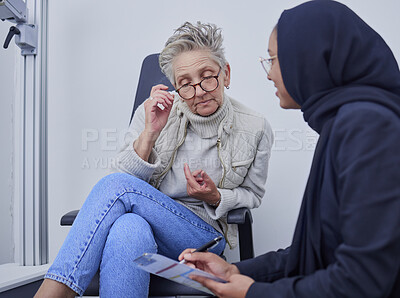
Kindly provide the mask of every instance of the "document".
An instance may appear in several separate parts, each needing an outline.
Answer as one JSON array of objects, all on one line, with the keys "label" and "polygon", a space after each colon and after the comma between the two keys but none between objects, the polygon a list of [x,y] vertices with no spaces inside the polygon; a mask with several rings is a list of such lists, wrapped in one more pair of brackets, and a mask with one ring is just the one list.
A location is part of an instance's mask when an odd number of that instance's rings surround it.
[{"label": "document", "polygon": [[199,283],[191,279],[190,279],[189,275],[197,275],[206,277],[216,281],[225,283],[226,281],[211,274],[201,270],[192,268],[184,264],[179,263],[179,262],[158,254],[146,253],[134,260],[134,263],[142,269],[146,271],[151,273],[184,285],[191,287],[209,294],[213,294],[210,290],[203,286]]}]

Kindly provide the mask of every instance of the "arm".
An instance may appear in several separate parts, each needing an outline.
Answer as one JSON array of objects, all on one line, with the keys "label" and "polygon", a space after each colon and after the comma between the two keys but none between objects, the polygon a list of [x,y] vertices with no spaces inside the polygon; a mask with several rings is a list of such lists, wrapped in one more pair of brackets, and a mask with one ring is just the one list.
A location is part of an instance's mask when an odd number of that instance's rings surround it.
[{"label": "arm", "polygon": [[[144,102],[145,118],[145,124],[143,130],[133,145],[135,151],[144,161],[148,161],[149,156],[156,141],[167,122],[173,104],[174,96],[167,92],[168,87],[164,85],[161,84],[153,86],[151,91],[150,98]],[[163,109],[158,107],[163,105]]]},{"label": "arm", "polygon": [[323,270],[319,270],[310,275],[284,278],[272,283],[255,283],[251,285],[246,297],[259,297],[260,293],[266,297],[389,297],[394,285],[399,282],[398,277],[400,266],[400,199],[400,144],[399,140],[400,126],[398,117],[384,109],[361,109],[356,105],[357,109],[349,110],[337,116],[336,123],[332,130],[332,140],[334,145],[331,149],[334,154],[332,159],[337,175],[337,186],[340,226],[337,228],[341,234],[342,242],[335,250],[336,261]]},{"label": "arm", "polygon": [[217,188],[221,196],[221,201],[217,208],[204,204],[205,207],[209,215],[215,220],[223,216],[229,211],[236,208],[245,207],[250,209],[258,207],[260,204],[265,192],[265,188],[264,186],[266,182],[268,171],[268,163],[271,153],[271,149],[273,142],[273,136],[272,129],[268,123],[264,118],[264,127],[262,136],[257,148],[256,155],[253,162],[248,171],[243,183],[239,186],[233,189],[225,189]]},{"label": "arm", "polygon": [[160,161],[155,151],[153,149],[150,155],[147,162],[142,159],[136,152],[133,147],[134,142],[137,140],[140,134],[144,128],[144,107],[142,103],[137,109],[135,113],[131,124],[128,132],[126,135],[125,140],[126,140],[116,157],[115,167],[113,169],[114,172],[121,172],[129,174],[139,178],[145,181],[149,181],[150,178],[156,168],[160,165]]},{"label": "arm", "polygon": [[281,249],[277,251],[272,251],[254,258],[239,262],[234,264],[238,269],[241,274],[248,276],[258,282],[272,282],[279,279],[284,277],[284,272],[288,256],[290,252],[290,247],[285,249]]},{"label": "arm", "polygon": [[243,207],[252,208],[258,207],[265,192],[264,186],[266,181],[268,169],[268,162],[272,145],[273,136],[269,125],[264,118],[264,127],[262,136],[258,145],[256,154],[252,163],[243,182],[240,186],[233,189],[225,189],[217,188],[215,184],[207,174],[201,170],[196,170],[192,173],[186,163],[184,167],[185,176],[187,181],[187,192],[189,196],[202,200],[206,210],[212,219],[216,220],[223,216],[232,209]]},{"label": "arm", "polygon": [[[137,177],[145,181],[148,181],[156,168],[161,164],[156,153],[153,148],[154,144],[167,121],[172,105],[171,99],[172,95],[160,94],[161,92],[168,93],[161,90],[163,85],[158,85],[152,88],[151,96],[155,99],[148,99],[141,105],[137,109],[135,113],[126,138],[128,139],[122,147],[120,152],[116,157],[116,162],[113,171],[123,172]],[[157,103],[162,103],[165,107],[163,111],[157,107]]]},{"label": "arm", "polygon": [[[281,275],[285,266],[288,249],[266,254],[253,259],[234,264],[229,264],[218,256],[212,253],[193,253],[194,249],[187,249],[179,255],[178,260],[186,259],[187,265],[213,274],[227,281],[225,284],[213,281],[206,278],[191,276],[191,278],[201,283],[215,293],[220,297],[244,297],[251,285],[255,282],[254,279],[261,278],[265,281],[266,276],[277,278]],[[246,276],[242,270],[246,271],[250,275]],[[264,297],[261,292],[258,297]],[[279,276],[275,273],[279,272]]]}]

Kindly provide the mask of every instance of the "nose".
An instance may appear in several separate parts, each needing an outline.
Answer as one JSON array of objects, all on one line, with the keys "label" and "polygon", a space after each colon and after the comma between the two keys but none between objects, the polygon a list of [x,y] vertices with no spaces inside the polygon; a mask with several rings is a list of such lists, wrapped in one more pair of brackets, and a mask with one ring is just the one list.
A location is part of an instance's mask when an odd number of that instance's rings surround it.
[{"label": "nose", "polygon": [[197,85],[196,87],[195,85],[196,96],[199,96],[200,97],[202,96],[207,92],[203,90],[200,86],[201,85]]},{"label": "nose", "polygon": [[267,76],[268,80],[272,81],[272,79],[270,75],[270,73],[268,73]]}]

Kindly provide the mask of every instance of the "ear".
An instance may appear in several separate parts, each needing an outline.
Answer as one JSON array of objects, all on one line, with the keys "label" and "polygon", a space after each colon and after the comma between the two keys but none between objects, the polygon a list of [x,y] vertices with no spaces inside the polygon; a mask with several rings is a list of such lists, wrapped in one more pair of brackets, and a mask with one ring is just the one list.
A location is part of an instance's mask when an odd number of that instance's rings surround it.
[{"label": "ear", "polygon": [[230,77],[231,71],[229,63],[227,63],[225,67],[225,73],[224,82],[224,86],[227,87],[230,85]]}]

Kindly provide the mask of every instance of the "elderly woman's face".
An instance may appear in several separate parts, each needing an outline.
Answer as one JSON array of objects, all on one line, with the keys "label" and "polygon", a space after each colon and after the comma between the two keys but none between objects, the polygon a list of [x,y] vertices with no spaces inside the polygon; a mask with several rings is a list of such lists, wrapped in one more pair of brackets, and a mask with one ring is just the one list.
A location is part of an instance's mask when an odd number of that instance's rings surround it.
[{"label": "elderly woman's face", "polygon": [[[186,84],[194,85],[200,83],[205,77],[216,76],[220,70],[220,66],[212,59],[209,51],[205,50],[196,50],[182,53],[175,57],[173,63],[173,67],[175,78],[175,88],[178,89]],[[190,110],[194,113],[203,116],[208,116],[216,112],[223,102],[224,86],[228,86],[230,82],[230,68],[228,64],[225,69],[221,69],[218,79],[219,83],[218,87],[214,91],[208,92],[204,91],[198,84],[196,87],[196,92],[194,97],[185,101]]]}]

